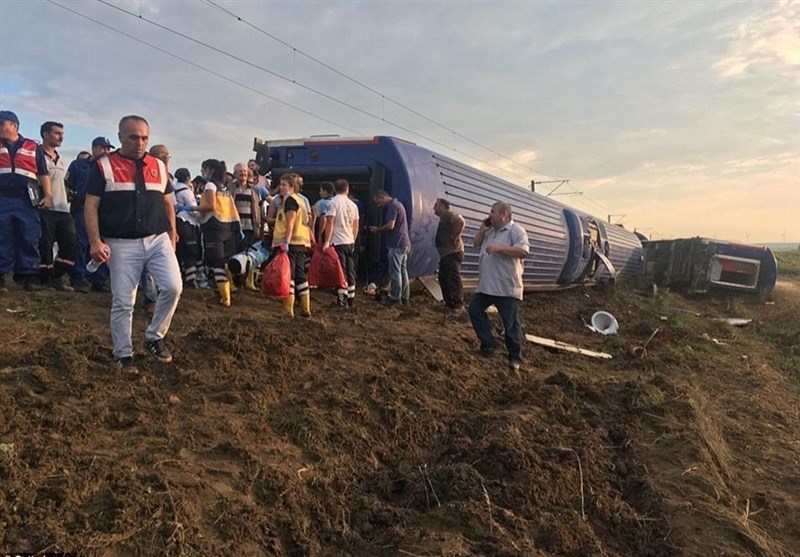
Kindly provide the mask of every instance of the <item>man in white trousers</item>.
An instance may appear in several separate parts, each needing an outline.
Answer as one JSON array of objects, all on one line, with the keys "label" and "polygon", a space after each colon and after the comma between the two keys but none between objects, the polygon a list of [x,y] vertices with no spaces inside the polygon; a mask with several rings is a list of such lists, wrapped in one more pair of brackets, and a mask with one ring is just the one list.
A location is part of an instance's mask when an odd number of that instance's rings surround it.
[{"label": "man in white trousers", "polygon": [[137,289],[143,270],[147,270],[155,280],[158,290],[155,311],[145,334],[145,349],[161,362],[172,362],[172,357],[163,340],[168,330],[182,291],[181,273],[175,253],[176,237],[173,190],[166,167],[162,161],[147,153],[150,127],[144,118],[132,115],[123,117],[119,124],[120,149],[98,159],[92,166],[87,184],[85,206],[85,218],[91,257],[97,262],[107,262],[110,272],[112,296],[111,325],[114,360],[124,373],[137,374],[132,341],[132,321]]}]

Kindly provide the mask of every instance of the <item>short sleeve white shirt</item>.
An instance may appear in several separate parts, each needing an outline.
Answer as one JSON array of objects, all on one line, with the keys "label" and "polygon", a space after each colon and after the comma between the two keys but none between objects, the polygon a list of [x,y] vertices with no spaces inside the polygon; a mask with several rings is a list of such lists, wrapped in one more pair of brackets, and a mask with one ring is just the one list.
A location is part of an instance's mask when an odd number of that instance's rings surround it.
[{"label": "short sleeve white shirt", "polygon": [[[193,207],[197,207],[197,201],[192,189],[185,184],[181,183],[176,185],[174,193],[175,201],[176,205],[188,205]],[[197,218],[197,214],[192,211],[182,211],[176,214],[178,218],[187,222],[195,226],[199,225]]]},{"label": "short sleeve white shirt", "polygon": [[327,218],[333,218],[333,230],[330,245],[346,245],[355,243],[355,238],[353,234],[353,223],[359,220],[359,214],[357,206],[344,194],[337,194],[332,199],[325,216]]}]

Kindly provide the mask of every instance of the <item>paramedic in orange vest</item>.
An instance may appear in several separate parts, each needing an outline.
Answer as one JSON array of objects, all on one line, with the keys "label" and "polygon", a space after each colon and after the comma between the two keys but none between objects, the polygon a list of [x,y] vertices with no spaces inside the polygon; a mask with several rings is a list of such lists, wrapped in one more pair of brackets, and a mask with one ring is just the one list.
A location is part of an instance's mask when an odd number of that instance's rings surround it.
[{"label": "paramedic in orange vest", "polygon": [[166,167],[162,161],[146,152],[150,129],[144,117],[124,116],[119,124],[120,149],[98,159],[92,167],[86,186],[85,219],[90,246],[90,255],[96,262],[108,262],[112,294],[111,325],[114,357],[121,371],[132,374],[139,373],[133,358],[132,321],[137,289],[143,270],[147,270],[155,280],[158,292],[154,314],[145,334],[145,347],[157,360],[168,363],[173,359],[163,340],[168,330],[182,291],[181,275],[175,252],[176,242],[174,196]]},{"label": "paramedic in orange vest", "polygon": [[53,205],[50,179],[43,150],[39,144],[19,134],[19,120],[12,111],[0,111],[0,293],[6,292],[5,275],[13,270],[16,278],[20,278],[25,290],[39,290],[38,279],[40,257],[38,246],[41,230],[39,209],[50,209]]}]

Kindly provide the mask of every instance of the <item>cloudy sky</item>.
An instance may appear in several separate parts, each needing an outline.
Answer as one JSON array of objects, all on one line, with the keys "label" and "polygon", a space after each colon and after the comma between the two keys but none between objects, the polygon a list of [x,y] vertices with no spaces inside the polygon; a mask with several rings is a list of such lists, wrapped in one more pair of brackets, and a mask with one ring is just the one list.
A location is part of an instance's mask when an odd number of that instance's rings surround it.
[{"label": "cloudy sky", "polygon": [[[116,125],[122,114],[139,113],[151,122],[151,143],[166,143],[173,154],[172,167],[185,166],[198,173],[200,160],[216,156],[231,164],[251,158],[252,138],[294,138],[317,134],[392,135],[421,144],[517,183],[569,179],[558,191],[563,202],[661,238],[699,235],[750,242],[800,241],[800,2],[783,0],[760,2],[432,2],[393,1],[355,2],[188,0],[0,0],[0,105],[19,114],[23,135],[38,138],[38,126],[46,119],[64,122],[67,134],[62,152],[71,158],[98,134],[116,138]],[[556,184],[541,184],[536,191],[546,192]]]}]

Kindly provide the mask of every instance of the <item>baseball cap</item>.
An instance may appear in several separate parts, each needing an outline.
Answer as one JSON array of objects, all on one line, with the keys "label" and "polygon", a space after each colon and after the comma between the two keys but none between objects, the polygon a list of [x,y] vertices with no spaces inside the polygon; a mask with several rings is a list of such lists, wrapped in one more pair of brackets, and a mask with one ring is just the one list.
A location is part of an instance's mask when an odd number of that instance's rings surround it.
[{"label": "baseball cap", "polygon": [[92,147],[98,146],[113,149],[115,148],[107,138],[102,136],[100,136],[95,138],[92,142]]},{"label": "baseball cap", "polygon": [[2,110],[4,111],[0,111],[0,122],[5,121],[10,121],[18,125],[20,124],[18,118],[14,112],[8,111]]}]

